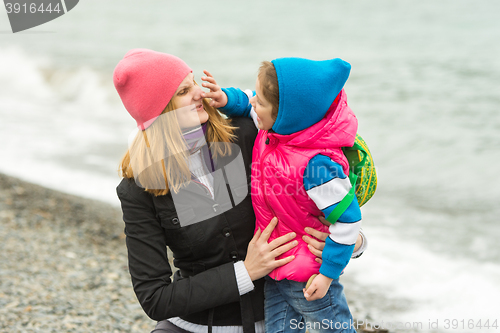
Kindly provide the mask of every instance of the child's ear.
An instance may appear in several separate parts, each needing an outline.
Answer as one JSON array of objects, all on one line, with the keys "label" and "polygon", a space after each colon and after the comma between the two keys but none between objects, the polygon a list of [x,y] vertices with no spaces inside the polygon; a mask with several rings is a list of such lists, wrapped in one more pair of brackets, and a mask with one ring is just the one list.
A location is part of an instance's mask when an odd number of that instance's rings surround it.
[{"label": "child's ear", "polygon": [[275,122],[276,121],[278,114],[278,109],[273,106],[272,111],[272,118]]}]

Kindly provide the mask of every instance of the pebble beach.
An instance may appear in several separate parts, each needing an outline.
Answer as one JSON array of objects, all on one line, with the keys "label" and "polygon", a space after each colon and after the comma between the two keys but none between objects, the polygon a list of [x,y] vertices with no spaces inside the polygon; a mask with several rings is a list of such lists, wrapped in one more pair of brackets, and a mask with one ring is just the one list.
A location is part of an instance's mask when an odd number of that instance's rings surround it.
[{"label": "pebble beach", "polygon": [[103,203],[51,190],[0,174],[0,332],[150,332],[155,324],[142,310],[133,292],[127,266],[127,258],[120,210]]},{"label": "pebble beach", "polygon": [[[156,323],[147,317],[140,306],[133,291],[127,265],[127,256],[120,209],[105,203],[67,194],[29,183],[0,173],[0,333],[41,332],[77,332],[82,333],[101,332],[150,332]],[[357,332],[388,332],[366,328]]]}]

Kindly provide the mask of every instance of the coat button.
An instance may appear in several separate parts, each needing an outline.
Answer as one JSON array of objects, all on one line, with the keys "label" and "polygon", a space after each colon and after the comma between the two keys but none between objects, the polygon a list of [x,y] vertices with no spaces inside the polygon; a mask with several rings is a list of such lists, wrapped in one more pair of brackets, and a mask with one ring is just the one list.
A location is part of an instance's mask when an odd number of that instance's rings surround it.
[{"label": "coat button", "polygon": [[172,221],[173,224],[175,225],[179,224],[179,219],[177,218],[173,218]]},{"label": "coat button", "polygon": [[236,260],[238,259],[238,255],[237,251],[232,251],[230,254],[231,259]]},{"label": "coat button", "polygon": [[228,228],[224,228],[222,231],[222,232],[225,237],[229,237],[231,236],[231,232],[229,231],[232,231]]}]

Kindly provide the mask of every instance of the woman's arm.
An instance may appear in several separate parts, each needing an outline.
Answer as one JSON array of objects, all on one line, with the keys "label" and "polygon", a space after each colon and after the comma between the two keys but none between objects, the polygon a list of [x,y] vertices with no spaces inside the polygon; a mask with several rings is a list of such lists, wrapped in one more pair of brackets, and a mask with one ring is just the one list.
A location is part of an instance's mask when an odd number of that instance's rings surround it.
[{"label": "woman's arm", "polygon": [[[310,227],[306,227],[305,232],[314,237],[303,236],[303,240],[308,244],[308,249],[316,256],[315,261],[321,264],[322,262],[322,252],[325,246],[325,242],[329,235],[329,233],[322,232]],[[367,241],[361,229],[356,241],[352,259],[357,258],[363,253],[366,248]],[[322,215],[317,218],[325,225],[329,226],[332,224],[326,220]]]},{"label": "woman's arm", "polygon": [[174,283],[171,282],[172,271],[168,260],[164,230],[156,218],[155,213],[147,203],[138,201],[147,197],[134,197],[119,187],[117,192],[121,202],[125,225],[126,243],[128,252],[129,266],[133,287],[137,297],[146,314],[151,318],[158,321],[173,317],[197,312],[221,305],[239,301],[239,294],[232,262],[210,269],[192,277],[180,279]]},{"label": "woman's arm", "polygon": [[[308,249],[316,256],[315,261],[321,264],[322,262],[322,252],[324,248],[327,237],[328,239],[329,233],[319,231],[311,227],[307,227],[303,230],[308,234],[313,237],[305,236],[301,237],[308,245]],[[318,218],[324,225],[331,225],[322,215]]]},{"label": "woman's arm", "polygon": [[293,232],[275,239],[269,243],[267,242],[278,221],[278,220],[275,216],[266,228],[261,233],[260,229],[256,232],[249,244],[247,254],[245,261],[245,266],[252,281],[259,279],[270,273],[273,270],[288,263],[294,259],[294,256],[289,256],[283,259],[275,260],[276,257],[286,252],[297,245],[298,245],[298,241],[288,242],[295,238],[296,234]]},{"label": "woman's arm", "polygon": [[[139,192],[135,187],[133,180],[124,180],[117,190],[122,206],[129,262],[129,269],[134,290],[141,305],[148,316],[155,320],[162,320],[173,317],[185,315],[201,311],[221,305],[240,301],[240,296],[233,261],[210,269],[191,277],[180,279],[175,282],[171,281],[172,272],[167,255],[166,242],[164,230],[157,219],[148,194],[143,191]],[[289,235],[283,236],[267,245],[267,239],[275,225],[271,222],[261,235],[256,235],[249,244],[245,264],[249,264],[247,271],[253,281],[269,273],[274,268],[290,261],[294,258],[286,258],[279,262],[275,260],[276,256],[290,249],[295,244],[284,244],[293,238]],[[260,261],[257,265],[253,262],[257,256]],[[261,265],[264,269],[255,266]]]}]

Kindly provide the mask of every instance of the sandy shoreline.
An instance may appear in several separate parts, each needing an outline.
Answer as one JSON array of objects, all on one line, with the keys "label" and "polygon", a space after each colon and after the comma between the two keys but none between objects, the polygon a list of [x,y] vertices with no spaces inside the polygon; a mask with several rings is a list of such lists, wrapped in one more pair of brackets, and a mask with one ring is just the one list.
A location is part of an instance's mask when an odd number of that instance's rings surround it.
[{"label": "sandy shoreline", "polygon": [[128,271],[126,249],[124,242],[123,223],[120,210],[108,204],[63,193],[25,182],[0,173],[0,332],[150,332],[156,323],[149,319],[142,310],[133,292]]}]

